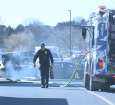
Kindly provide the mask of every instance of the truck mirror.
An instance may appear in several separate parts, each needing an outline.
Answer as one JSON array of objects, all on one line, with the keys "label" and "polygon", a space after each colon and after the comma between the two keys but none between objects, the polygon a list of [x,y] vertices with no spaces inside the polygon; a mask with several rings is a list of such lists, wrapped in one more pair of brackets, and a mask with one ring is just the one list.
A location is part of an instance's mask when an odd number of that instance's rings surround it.
[{"label": "truck mirror", "polygon": [[86,30],[87,32],[86,28],[82,28],[82,36],[85,40],[86,38]]}]

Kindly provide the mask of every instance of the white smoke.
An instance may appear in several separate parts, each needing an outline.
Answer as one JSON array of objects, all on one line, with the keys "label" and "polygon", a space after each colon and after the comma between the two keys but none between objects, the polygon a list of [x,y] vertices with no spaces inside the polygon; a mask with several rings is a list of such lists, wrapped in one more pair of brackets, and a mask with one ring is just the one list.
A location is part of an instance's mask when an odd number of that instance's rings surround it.
[{"label": "white smoke", "polygon": [[31,65],[26,65],[14,66],[10,60],[6,65],[5,69],[6,68],[5,74],[5,78],[13,80],[21,80],[30,78],[35,77],[35,79],[39,79],[40,77],[40,73],[38,68],[31,67],[33,66]]}]

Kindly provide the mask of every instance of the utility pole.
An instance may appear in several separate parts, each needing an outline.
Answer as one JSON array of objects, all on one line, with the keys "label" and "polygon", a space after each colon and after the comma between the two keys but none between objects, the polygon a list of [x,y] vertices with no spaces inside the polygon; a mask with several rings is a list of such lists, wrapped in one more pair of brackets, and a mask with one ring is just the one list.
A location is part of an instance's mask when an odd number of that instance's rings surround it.
[{"label": "utility pole", "polygon": [[70,47],[72,47],[71,44],[71,10],[67,10],[70,11],[70,38],[69,36],[70,41],[70,45],[69,50],[70,48],[70,55],[71,53],[72,48]]}]

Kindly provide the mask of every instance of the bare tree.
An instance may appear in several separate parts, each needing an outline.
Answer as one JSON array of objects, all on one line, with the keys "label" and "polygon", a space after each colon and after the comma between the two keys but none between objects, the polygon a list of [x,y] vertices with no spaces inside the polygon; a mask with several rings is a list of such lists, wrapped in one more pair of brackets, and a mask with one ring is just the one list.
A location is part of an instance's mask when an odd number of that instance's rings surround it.
[{"label": "bare tree", "polygon": [[[58,46],[60,50],[60,54],[64,57],[66,58],[67,57],[70,55],[70,49],[69,51],[70,45],[69,40],[70,42],[70,36],[69,38],[70,32],[69,27],[65,26],[67,27],[64,27],[64,29],[57,29],[53,30],[52,34],[51,32],[49,38],[43,41],[47,44],[45,45],[53,46],[51,45],[56,46]],[[72,27],[71,34],[71,38],[72,36],[71,40],[72,44],[71,42],[72,48],[74,50],[84,50],[85,48],[84,40],[83,39],[81,33],[81,28],[78,28]]]},{"label": "bare tree", "polygon": [[[69,34],[70,36],[69,27],[65,26],[63,30],[59,29],[52,30],[54,31],[50,34],[49,38],[44,41],[47,45],[51,45],[58,46],[60,49],[60,51],[64,58],[65,57],[66,57],[70,55],[70,49],[69,51],[70,46],[70,42],[69,44],[70,39]],[[84,40],[83,39],[81,33],[81,29],[79,28],[72,27],[71,36],[72,37],[71,40],[72,44],[71,42],[72,48],[74,50],[84,50],[85,48]]]},{"label": "bare tree", "polygon": [[0,45],[3,45],[3,40],[4,36],[2,34],[3,30],[4,32],[5,26],[1,24],[3,24],[3,21],[0,15]]},{"label": "bare tree", "polygon": [[[69,44],[70,39],[69,35],[70,35],[69,31],[69,27],[65,27],[64,30],[54,30],[54,33],[51,33],[54,35],[51,35],[50,40],[52,40],[52,45],[54,42],[54,44],[59,46],[61,48],[69,49],[70,47],[70,42]],[[79,29],[72,27],[71,40],[72,44],[71,42],[72,46],[72,49],[82,49],[84,47],[84,46],[81,34],[81,30],[79,27]],[[81,47],[82,45],[83,47]]]},{"label": "bare tree", "polygon": [[31,33],[28,34],[24,32],[23,33],[13,34],[6,39],[5,40],[5,44],[9,49],[9,51],[32,51],[34,47],[35,43],[34,39],[35,41],[35,39],[33,34]]},{"label": "bare tree", "polygon": [[79,16],[72,19],[74,20],[74,21],[78,23],[80,23],[82,19],[85,19],[83,17]]},{"label": "bare tree", "polygon": [[43,24],[39,21],[39,19],[34,18],[30,17],[32,18],[28,18],[23,21],[23,25],[26,26],[28,26],[34,24],[35,26],[38,25],[36,26],[41,25]]}]

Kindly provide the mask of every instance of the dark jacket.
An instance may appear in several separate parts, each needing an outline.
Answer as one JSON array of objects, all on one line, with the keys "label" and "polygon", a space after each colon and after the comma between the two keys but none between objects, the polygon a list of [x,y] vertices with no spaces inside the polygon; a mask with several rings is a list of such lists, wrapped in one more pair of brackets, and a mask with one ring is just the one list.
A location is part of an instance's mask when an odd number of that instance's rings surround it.
[{"label": "dark jacket", "polygon": [[53,57],[50,51],[50,50],[45,48],[45,50],[43,52],[41,49],[39,50],[38,51],[34,57],[33,62],[36,62],[36,60],[39,56],[39,62],[41,66],[49,66],[50,64],[50,59],[52,64],[53,62]]}]

